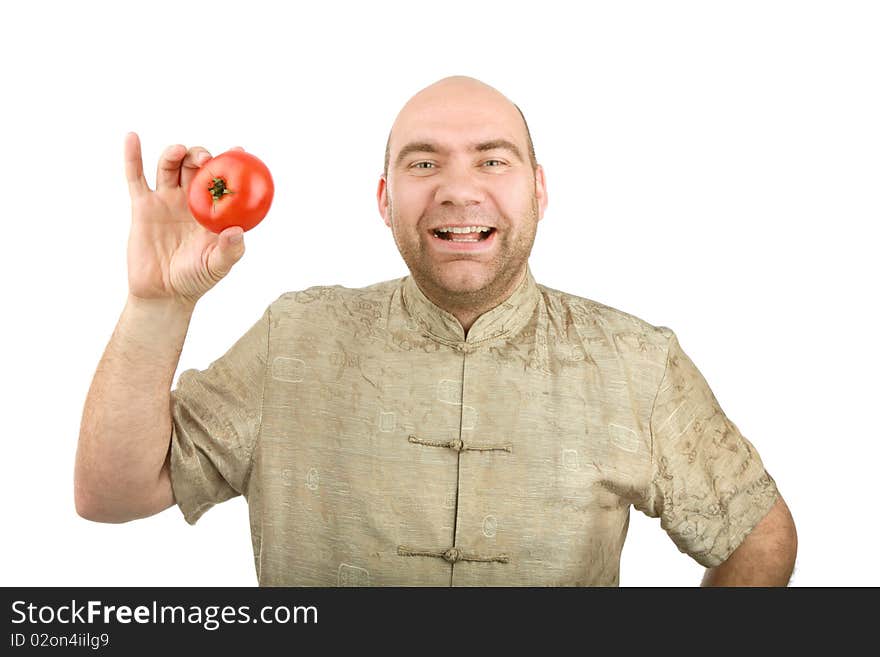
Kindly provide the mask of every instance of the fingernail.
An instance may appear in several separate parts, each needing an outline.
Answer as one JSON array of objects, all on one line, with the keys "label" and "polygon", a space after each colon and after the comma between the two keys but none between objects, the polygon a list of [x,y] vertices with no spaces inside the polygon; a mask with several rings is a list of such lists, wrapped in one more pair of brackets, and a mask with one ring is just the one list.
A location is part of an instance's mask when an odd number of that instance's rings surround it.
[{"label": "fingernail", "polygon": [[237,244],[241,242],[243,237],[243,233],[238,233],[238,232],[230,236],[229,241],[232,244]]},{"label": "fingernail", "polygon": [[199,164],[203,164],[209,160],[210,158],[209,154],[205,153],[201,153],[198,158],[198,162]]}]

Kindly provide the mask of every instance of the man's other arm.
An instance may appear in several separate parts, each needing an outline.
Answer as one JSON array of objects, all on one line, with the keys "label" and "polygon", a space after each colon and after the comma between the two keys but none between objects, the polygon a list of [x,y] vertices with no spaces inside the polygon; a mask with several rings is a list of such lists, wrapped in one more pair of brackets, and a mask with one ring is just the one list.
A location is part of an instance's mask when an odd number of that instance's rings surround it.
[{"label": "man's other arm", "polygon": [[706,570],[701,586],[706,587],[734,586],[781,587],[787,586],[794,568],[797,551],[797,535],[794,521],[781,494],[772,508],[748,535],[740,546],[722,564]]}]

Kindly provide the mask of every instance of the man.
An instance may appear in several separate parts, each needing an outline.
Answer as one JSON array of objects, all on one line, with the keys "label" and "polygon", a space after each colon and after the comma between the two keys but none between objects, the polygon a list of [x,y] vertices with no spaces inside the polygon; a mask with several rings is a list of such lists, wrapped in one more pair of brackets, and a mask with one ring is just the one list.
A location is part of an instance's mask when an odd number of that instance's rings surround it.
[{"label": "man", "polygon": [[126,140],[126,165],[134,216],[129,244],[129,300],[96,374],[86,403],[76,465],[76,500],[79,514],[96,521],[121,522],[150,515],[176,504],[191,525],[213,505],[242,493],[248,501],[257,576],[260,585],[618,585],[619,560],[632,506],[656,518],[681,550],[708,568],[704,585],[786,585],[796,554],[796,531],[787,507],[755,450],[726,416],[672,332],[601,304],[536,284],[527,261],[547,201],[544,171],[537,163],[525,119],[515,106],[494,88],[458,75],[428,86],[404,105],[391,130],[376,201],[411,275],[358,289],[324,285],[281,295],[243,337],[205,371],[185,370],[173,392],[169,390],[195,302],[244,254],[240,228],[213,235],[187,221],[184,194],[195,172],[210,156],[201,148],[170,147],[160,163],[155,193],[147,189],[136,135]]}]

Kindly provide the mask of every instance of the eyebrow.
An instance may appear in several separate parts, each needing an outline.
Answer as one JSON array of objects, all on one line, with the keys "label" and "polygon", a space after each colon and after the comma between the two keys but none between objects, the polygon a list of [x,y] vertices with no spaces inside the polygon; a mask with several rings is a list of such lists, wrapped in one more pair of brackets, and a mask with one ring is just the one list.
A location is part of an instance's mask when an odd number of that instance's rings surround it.
[{"label": "eyebrow", "polygon": [[[510,151],[521,163],[523,159],[520,149],[512,142],[508,140],[499,138],[473,144],[471,144],[469,150],[472,152],[481,152],[502,149]],[[415,141],[407,144],[402,148],[397,158],[395,166],[399,166],[407,156],[413,153],[432,153],[445,152],[445,149],[434,143],[429,141]]]}]

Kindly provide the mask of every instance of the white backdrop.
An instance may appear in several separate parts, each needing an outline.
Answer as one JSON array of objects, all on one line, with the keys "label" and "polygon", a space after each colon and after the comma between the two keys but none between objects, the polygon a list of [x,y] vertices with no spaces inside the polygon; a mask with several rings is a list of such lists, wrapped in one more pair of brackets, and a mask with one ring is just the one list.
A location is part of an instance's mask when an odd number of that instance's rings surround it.
[{"label": "white backdrop", "polygon": [[[537,282],[613,306],[674,330],[730,417],[754,444],[792,511],[801,543],[792,586],[880,585],[876,527],[871,520],[878,461],[877,221],[880,217],[880,11],[873,2],[658,2],[580,3],[563,2],[321,3],[153,2],[33,2],[6,7],[1,25],[0,244],[3,290],[2,532],[0,570],[1,585],[256,585],[245,501],[241,497],[215,507],[191,528],[175,506],[152,518],[119,525],[96,524],[77,517],[72,496],[73,463],[83,405],[92,377],[124,304],[130,210],[122,163],[123,138],[130,129],[141,135],[148,181],[153,185],[158,154],[169,144],[203,145],[215,154],[239,144],[268,163],[276,182],[276,198],[267,220],[246,235],[245,258],[197,307],[177,370],[206,367],[229,347],[281,292],[325,283],[359,287],[408,273],[374,201],[388,130],[401,105],[418,90],[447,75],[470,75],[498,88],[521,107],[529,121],[539,161],[546,169],[549,202],[530,261]],[[696,586],[704,569],[678,550],[655,521],[634,510],[620,568],[622,586]]]}]

